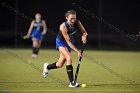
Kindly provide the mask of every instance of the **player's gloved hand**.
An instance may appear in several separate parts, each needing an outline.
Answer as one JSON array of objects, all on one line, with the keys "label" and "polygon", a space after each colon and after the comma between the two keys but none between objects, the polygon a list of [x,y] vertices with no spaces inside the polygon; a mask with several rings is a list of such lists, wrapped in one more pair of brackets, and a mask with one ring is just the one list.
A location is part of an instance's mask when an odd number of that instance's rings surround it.
[{"label": "player's gloved hand", "polygon": [[87,40],[86,36],[82,36],[82,41],[85,45],[87,41]]},{"label": "player's gloved hand", "polygon": [[78,58],[82,57],[82,56],[80,51],[76,52],[78,53]]},{"label": "player's gloved hand", "polygon": [[44,31],[43,30],[42,35],[45,35],[47,33]]}]

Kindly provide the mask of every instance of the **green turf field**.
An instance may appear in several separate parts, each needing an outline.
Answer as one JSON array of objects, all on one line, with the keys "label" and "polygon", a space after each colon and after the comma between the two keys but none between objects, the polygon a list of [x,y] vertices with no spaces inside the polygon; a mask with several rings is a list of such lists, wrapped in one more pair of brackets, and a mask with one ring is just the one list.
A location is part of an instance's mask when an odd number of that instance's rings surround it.
[{"label": "green turf field", "polygon": [[[46,79],[42,77],[42,73],[43,63],[46,62],[51,63],[56,61],[57,60],[59,56],[59,52],[55,50],[42,50],[41,49],[39,58],[35,59],[31,59],[31,50],[29,49],[0,49],[0,93],[140,93],[140,52],[128,52],[106,51],[100,51],[90,50],[84,51],[84,57],[82,61],[78,78],[78,82],[81,84],[83,83],[87,84],[87,88],[68,88],[68,84],[69,84],[66,72],[66,70],[65,64],[62,69],[55,70],[50,70],[49,75]],[[73,60],[73,65],[75,69],[77,65],[77,57],[76,53],[72,52]]]}]

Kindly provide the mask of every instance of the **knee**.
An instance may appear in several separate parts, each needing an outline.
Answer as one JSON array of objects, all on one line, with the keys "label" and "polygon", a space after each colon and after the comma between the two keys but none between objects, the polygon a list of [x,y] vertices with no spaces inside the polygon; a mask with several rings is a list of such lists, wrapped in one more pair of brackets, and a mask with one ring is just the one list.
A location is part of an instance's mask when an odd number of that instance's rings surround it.
[{"label": "knee", "polygon": [[38,46],[37,42],[35,41],[33,41],[33,45],[34,47]]},{"label": "knee", "polygon": [[67,64],[71,65],[72,64],[72,60],[71,56],[67,56],[69,57],[66,57]]},{"label": "knee", "polygon": [[39,48],[40,48],[40,44],[39,44],[35,41],[34,43],[33,41],[33,46]]},{"label": "knee", "polygon": [[38,45],[37,48],[40,48],[40,45]]},{"label": "knee", "polygon": [[59,68],[63,67],[63,64],[57,63],[56,62],[56,66]]},{"label": "knee", "polygon": [[42,47],[41,46],[41,43],[38,43],[38,48]]}]

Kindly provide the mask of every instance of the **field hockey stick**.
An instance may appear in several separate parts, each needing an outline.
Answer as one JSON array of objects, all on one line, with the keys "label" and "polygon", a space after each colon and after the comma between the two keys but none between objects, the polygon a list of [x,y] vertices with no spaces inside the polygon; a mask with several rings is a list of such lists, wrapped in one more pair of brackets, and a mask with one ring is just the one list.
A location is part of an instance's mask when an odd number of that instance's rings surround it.
[{"label": "field hockey stick", "polygon": [[140,36],[140,34],[135,35],[138,37]]},{"label": "field hockey stick", "polygon": [[81,51],[81,55],[78,61],[78,63],[75,75],[74,83],[76,84],[78,75],[81,62],[83,51],[84,51],[85,43],[83,43]]},{"label": "field hockey stick", "polygon": [[25,35],[20,37],[23,39],[28,39],[32,37],[30,36]]}]

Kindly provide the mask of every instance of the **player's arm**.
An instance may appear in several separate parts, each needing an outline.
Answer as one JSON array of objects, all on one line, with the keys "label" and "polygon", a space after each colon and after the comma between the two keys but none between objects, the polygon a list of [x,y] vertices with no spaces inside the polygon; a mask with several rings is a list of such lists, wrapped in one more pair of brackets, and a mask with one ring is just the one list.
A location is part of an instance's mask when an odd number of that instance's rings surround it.
[{"label": "player's arm", "polygon": [[69,46],[71,48],[75,51],[80,55],[80,53],[78,49],[72,44],[69,36],[67,32],[68,32],[66,27],[64,23],[60,25],[60,31],[61,31],[63,36],[65,40]]},{"label": "player's arm", "polygon": [[47,31],[47,28],[46,23],[43,19],[42,24],[43,22],[43,30],[42,34],[45,35]]},{"label": "player's arm", "polygon": [[34,24],[34,19],[31,23],[31,24],[28,31],[27,36],[30,37]]},{"label": "player's arm", "polygon": [[79,20],[77,20],[78,29],[82,32],[83,36],[82,34],[82,42],[85,43],[87,42],[87,35],[88,35],[85,29]]}]

